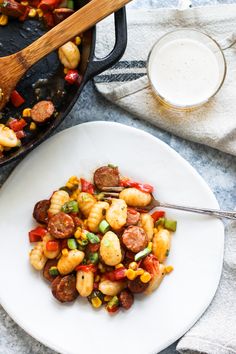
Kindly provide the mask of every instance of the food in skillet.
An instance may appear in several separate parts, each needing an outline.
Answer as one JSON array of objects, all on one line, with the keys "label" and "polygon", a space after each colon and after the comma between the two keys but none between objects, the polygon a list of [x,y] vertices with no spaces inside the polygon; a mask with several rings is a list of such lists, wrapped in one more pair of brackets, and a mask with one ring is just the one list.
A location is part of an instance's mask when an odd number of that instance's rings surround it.
[{"label": "food in skillet", "polygon": [[[4,156],[9,150],[19,148],[26,137],[37,133],[38,129],[44,124],[50,123],[57,114],[57,107],[52,97],[36,98],[40,101],[28,108],[26,101],[27,92],[20,92],[14,90],[11,96],[9,105],[19,109],[15,116],[9,116],[8,113],[0,114],[0,158]],[[25,21],[29,19],[34,19],[43,22],[48,30],[69,16],[74,13],[74,4],[73,0],[32,0],[26,1],[4,0],[0,0],[0,26],[7,26],[9,21]],[[59,59],[64,68],[64,77],[67,85],[80,85],[81,81],[81,76],[78,69],[80,61],[80,47],[82,37],[78,36],[58,49],[58,53]],[[0,100],[2,96],[0,89]]]},{"label": "food in skillet", "polygon": [[[30,242],[36,243],[30,253],[30,263],[37,271],[42,271],[45,278],[50,282],[53,296],[60,302],[72,302],[79,296],[87,298],[94,308],[98,308],[104,305],[108,312],[113,313],[117,312],[119,308],[129,309],[134,301],[134,294],[143,293],[148,295],[158,288],[165,275],[171,272],[173,267],[164,265],[170,251],[171,233],[176,230],[176,221],[165,219],[165,211],[155,210],[151,215],[145,212],[145,207],[152,201],[153,186],[137,183],[121,176],[117,167],[110,165],[101,167],[94,172],[94,184],[75,176],[69,179],[66,185],[55,191],[49,199],[39,201],[34,208],[33,217],[40,225],[29,232]],[[119,186],[123,187],[121,192],[117,196],[111,193],[111,198],[101,191],[106,187],[110,188]]]}]

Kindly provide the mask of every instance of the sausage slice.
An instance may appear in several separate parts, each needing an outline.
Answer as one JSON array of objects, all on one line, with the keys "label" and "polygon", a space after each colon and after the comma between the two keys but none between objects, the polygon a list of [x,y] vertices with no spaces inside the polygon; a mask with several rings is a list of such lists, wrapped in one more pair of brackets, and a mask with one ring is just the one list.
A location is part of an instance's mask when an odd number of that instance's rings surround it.
[{"label": "sausage slice", "polygon": [[130,279],[128,282],[128,286],[129,290],[133,293],[140,293],[144,292],[147,288],[149,284],[150,283],[143,283],[140,279],[140,277],[136,277],[135,279],[131,281]]},{"label": "sausage slice", "polygon": [[136,211],[136,210],[132,208],[128,208],[127,211],[127,215],[126,226],[137,225],[138,221],[139,223],[140,217],[140,213]]},{"label": "sausage slice", "polygon": [[43,270],[43,274],[44,278],[50,282],[53,282],[55,280],[55,276],[50,275],[49,270],[52,267],[57,265],[58,261],[57,259],[49,259],[46,263]]},{"label": "sausage slice", "polygon": [[127,310],[130,309],[133,304],[134,300],[134,297],[132,293],[127,289],[123,290],[122,290],[119,296],[119,299],[121,306]]},{"label": "sausage slice", "polygon": [[34,219],[40,223],[46,224],[48,221],[48,214],[47,212],[50,206],[50,201],[48,200],[42,200],[37,203],[36,204],[34,208],[33,215]]},{"label": "sausage slice", "polygon": [[71,274],[61,277],[63,276],[57,276],[55,280],[52,283],[52,293],[53,295],[58,301],[63,302],[69,302],[73,301],[78,297],[78,293],[76,289],[76,279],[75,275]]},{"label": "sausage slice", "polygon": [[119,186],[120,179],[119,176],[119,171],[117,167],[114,167],[104,166],[97,169],[94,174],[94,183],[98,189],[103,189],[101,188],[106,187]]},{"label": "sausage slice", "polygon": [[56,214],[49,219],[48,226],[48,232],[54,237],[58,239],[61,239],[68,238],[73,235],[73,234],[75,230],[75,225],[73,220],[71,216],[63,212],[58,212],[60,213]]},{"label": "sausage slice", "polygon": [[145,248],[148,244],[148,237],[144,230],[140,227],[136,226],[129,226],[124,232],[122,236],[122,240],[127,249],[135,253],[137,253]]},{"label": "sausage slice", "polygon": [[43,123],[49,119],[53,114],[55,110],[54,104],[50,101],[41,101],[34,105],[34,106],[31,111],[31,117],[34,122],[39,123]]}]

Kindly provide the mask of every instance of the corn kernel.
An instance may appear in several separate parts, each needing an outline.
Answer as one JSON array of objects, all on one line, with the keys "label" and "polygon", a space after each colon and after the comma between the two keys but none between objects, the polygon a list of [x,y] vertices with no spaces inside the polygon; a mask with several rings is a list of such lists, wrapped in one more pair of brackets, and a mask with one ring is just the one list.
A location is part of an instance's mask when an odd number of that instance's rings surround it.
[{"label": "corn kernel", "polygon": [[37,14],[37,13],[36,9],[32,8],[31,8],[28,15],[29,17],[34,18]]},{"label": "corn kernel", "polygon": [[77,229],[75,233],[74,234],[75,238],[77,238],[77,239],[81,237],[82,232],[81,227],[77,227]]},{"label": "corn kernel", "polygon": [[77,190],[73,192],[70,198],[70,200],[76,200],[76,202],[79,194],[79,190]]},{"label": "corn kernel", "polygon": [[173,266],[166,266],[165,269],[165,273],[169,274],[170,273],[174,270]]},{"label": "corn kernel", "polygon": [[64,248],[62,251],[62,255],[64,256],[68,256],[69,252],[68,249]]},{"label": "corn kernel", "polygon": [[78,47],[81,43],[81,38],[78,36],[76,36],[75,39],[75,43]]},{"label": "corn kernel", "polygon": [[79,181],[77,177],[75,176],[71,176],[73,177],[70,177],[66,184],[66,188],[67,187],[70,189],[72,189],[74,186],[79,185]]},{"label": "corn kernel", "polygon": [[136,272],[134,270],[130,269],[129,268],[126,272],[126,277],[130,280],[134,280],[136,277]]},{"label": "corn kernel", "polygon": [[85,227],[87,227],[88,223],[88,220],[86,218],[83,222]]},{"label": "corn kernel", "polygon": [[106,270],[103,264],[101,262],[100,264],[99,262],[98,267],[101,273],[105,273],[106,271]]},{"label": "corn kernel", "polygon": [[152,242],[150,242],[148,243],[148,247],[151,251],[152,249],[152,244],[153,246]]},{"label": "corn kernel", "polygon": [[129,264],[129,268],[135,270],[137,270],[138,266],[139,265],[135,262],[132,262]]},{"label": "corn kernel", "polygon": [[8,24],[8,16],[6,15],[2,15],[4,14],[0,15],[0,26],[4,26]]},{"label": "corn kernel", "polygon": [[94,308],[98,308],[102,305],[102,301],[97,297],[94,297],[91,301]]},{"label": "corn kernel", "polygon": [[31,109],[29,108],[25,108],[22,113],[22,116],[25,117],[30,117],[31,115]]},{"label": "corn kernel", "polygon": [[144,273],[144,269],[140,268],[139,267],[136,271],[136,276],[142,275]]},{"label": "corn kernel", "polygon": [[124,268],[124,265],[121,263],[120,263],[114,267],[117,269],[122,268]]},{"label": "corn kernel", "polygon": [[87,240],[87,236],[83,233],[81,233],[81,236],[82,240]]},{"label": "corn kernel", "polygon": [[151,279],[151,274],[147,272],[145,272],[140,276],[140,280],[144,283],[148,283]]},{"label": "corn kernel", "polygon": [[40,18],[43,17],[43,11],[41,9],[37,9],[36,11],[37,13]]},{"label": "corn kernel", "polygon": [[26,6],[28,6],[28,2],[26,1],[21,1],[21,5]]},{"label": "corn kernel", "polygon": [[34,122],[31,122],[29,128],[31,131],[34,130],[36,130],[37,126]]},{"label": "corn kernel", "polygon": [[100,278],[100,276],[98,274],[95,278],[95,282],[99,282]]},{"label": "corn kernel", "polygon": [[112,298],[112,296],[106,295],[104,298],[104,300],[105,302],[109,302]]},{"label": "corn kernel", "polygon": [[69,69],[65,68],[64,69],[64,74],[67,74]]}]

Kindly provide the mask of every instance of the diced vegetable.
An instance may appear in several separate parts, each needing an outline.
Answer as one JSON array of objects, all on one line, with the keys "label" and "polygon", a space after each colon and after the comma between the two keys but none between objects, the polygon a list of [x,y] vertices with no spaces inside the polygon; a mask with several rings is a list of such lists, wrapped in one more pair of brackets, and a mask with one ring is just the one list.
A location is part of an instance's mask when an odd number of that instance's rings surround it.
[{"label": "diced vegetable", "polygon": [[74,200],[67,202],[62,206],[61,211],[65,213],[77,213],[79,211],[78,202]]},{"label": "diced vegetable", "polygon": [[20,131],[18,131],[14,134],[16,134],[17,139],[21,139],[25,137],[26,135],[24,131],[22,130]]},{"label": "diced vegetable", "polygon": [[27,124],[25,120],[23,118],[19,120],[17,119],[13,119],[8,121],[10,122],[7,123],[7,127],[8,126],[15,132],[21,131]]},{"label": "diced vegetable", "polygon": [[158,211],[160,210],[156,211],[153,213],[151,215],[155,223],[158,219],[165,217],[163,216],[165,216],[165,212],[163,211]]},{"label": "diced vegetable", "polygon": [[58,7],[58,6],[60,2],[60,0],[43,0],[39,3],[38,8],[40,9],[44,12],[51,11]]},{"label": "diced vegetable", "polygon": [[87,298],[90,303],[92,303],[92,299],[96,298],[100,299],[101,302],[105,301],[104,300],[104,295],[98,290],[94,290]]},{"label": "diced vegetable", "polygon": [[136,262],[145,257],[149,254],[151,253],[151,249],[148,247],[144,249],[136,254],[134,258]]},{"label": "diced vegetable", "polygon": [[124,267],[120,268],[119,268],[113,271],[109,272],[106,274],[106,278],[112,281],[115,281],[120,280],[126,278],[126,273],[127,269]]},{"label": "diced vegetable", "polygon": [[70,70],[68,70],[67,75],[66,73],[65,80],[70,84],[74,84],[76,83],[78,78],[79,78],[79,74],[77,70],[73,69],[75,70],[72,69]]},{"label": "diced vegetable", "polygon": [[82,192],[86,192],[92,194],[94,194],[94,188],[93,184],[89,182],[82,178],[80,179],[81,183],[81,190]]},{"label": "diced vegetable", "polygon": [[89,233],[89,231],[86,235],[90,243],[95,244],[100,243],[100,238],[96,235],[92,233]]},{"label": "diced vegetable", "polygon": [[51,251],[53,252],[58,250],[59,248],[59,242],[54,240],[50,240],[48,241],[47,241],[46,245],[46,249],[47,251]]},{"label": "diced vegetable", "polygon": [[77,243],[75,239],[73,238],[71,238],[67,240],[67,244],[69,249],[74,250],[72,249],[77,249]]},{"label": "diced vegetable", "polygon": [[29,238],[30,242],[37,242],[42,241],[42,238],[46,235],[47,231],[45,228],[41,227],[36,227],[36,228],[30,231],[29,234]]},{"label": "diced vegetable", "polygon": [[110,225],[109,224],[106,220],[102,220],[100,224],[99,225],[99,231],[104,234],[110,229]]},{"label": "diced vegetable", "polygon": [[99,261],[99,256],[97,252],[93,252],[95,253],[89,253],[88,257],[88,261],[93,264],[97,264]]},{"label": "diced vegetable", "polygon": [[120,185],[124,187],[131,187],[136,188],[143,192],[150,193],[152,193],[154,189],[153,186],[152,186],[148,184],[144,184],[137,182],[131,180],[127,178],[122,178],[120,182]]},{"label": "diced vegetable", "polygon": [[165,222],[165,218],[164,217],[160,217],[156,222],[155,224],[156,228],[158,226],[164,226]]},{"label": "diced vegetable", "polygon": [[59,275],[59,272],[56,266],[52,266],[49,270],[49,274],[52,276],[56,276]]},{"label": "diced vegetable", "polygon": [[80,270],[85,272],[89,272],[91,271],[95,273],[97,271],[97,267],[93,264],[88,264],[90,265],[80,265],[75,268],[76,271],[80,271]]},{"label": "diced vegetable", "polygon": [[117,311],[119,307],[119,300],[117,296],[113,296],[111,300],[108,303],[106,307],[107,311],[113,313]]},{"label": "diced vegetable", "polygon": [[168,219],[165,219],[164,226],[165,228],[171,231],[175,232],[177,228],[177,221]]},{"label": "diced vegetable", "polygon": [[11,103],[15,106],[14,107],[18,108],[20,106],[25,102],[25,99],[19,94],[17,90],[14,90],[11,94],[10,99]]},{"label": "diced vegetable", "polygon": [[68,0],[67,3],[67,7],[70,9],[74,10],[74,1],[72,0]]}]

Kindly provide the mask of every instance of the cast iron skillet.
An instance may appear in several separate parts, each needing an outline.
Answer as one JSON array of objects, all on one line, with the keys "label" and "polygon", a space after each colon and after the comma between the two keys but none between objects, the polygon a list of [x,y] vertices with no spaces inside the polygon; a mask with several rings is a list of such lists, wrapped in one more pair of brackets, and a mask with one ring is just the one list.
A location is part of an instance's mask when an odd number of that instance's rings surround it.
[{"label": "cast iron skillet", "polygon": [[[81,51],[81,57],[80,70],[83,78],[80,87],[69,85],[65,83],[63,69],[55,52],[50,54],[39,62],[26,74],[17,87],[17,90],[26,98],[26,103],[17,109],[10,104],[5,108],[1,118],[0,123],[5,123],[9,117],[18,117],[24,108],[33,106],[37,100],[44,99],[52,99],[56,107],[58,114],[53,120],[40,127],[33,133],[26,127],[26,136],[23,140],[20,148],[9,150],[2,159],[0,157],[0,167],[25,155],[46,139],[65,118],[68,114],[77,100],[85,84],[92,78],[108,68],[118,61],[123,54],[127,44],[127,37],[126,14],[124,8],[115,13],[115,31],[116,39],[113,51],[106,57],[98,60],[95,56],[96,28],[86,32],[83,36]],[[5,27],[0,27],[0,56],[5,56],[13,53],[23,48],[28,45],[44,33],[46,30],[42,22],[34,20],[28,20],[22,23],[17,20],[13,20]],[[77,0],[77,9],[83,6],[90,0]]]}]

